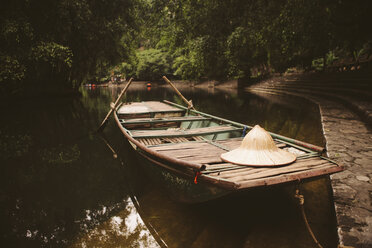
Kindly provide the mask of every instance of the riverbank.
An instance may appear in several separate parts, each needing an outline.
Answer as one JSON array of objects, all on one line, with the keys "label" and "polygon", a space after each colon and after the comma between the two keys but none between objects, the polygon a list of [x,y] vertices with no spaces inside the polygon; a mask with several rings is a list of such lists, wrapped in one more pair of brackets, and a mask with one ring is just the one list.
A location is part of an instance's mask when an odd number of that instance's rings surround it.
[{"label": "riverbank", "polygon": [[372,247],[372,158],[372,134],[371,130],[372,124],[371,120],[372,106],[372,78],[363,74],[341,74],[321,75],[323,74],[305,75],[298,74],[269,79],[257,84],[250,86],[245,89],[250,92],[260,94],[272,94],[289,95],[308,99],[318,105],[320,111],[323,131],[326,141],[327,155],[332,159],[346,166],[344,171],[331,176],[338,227],[338,232],[341,245],[356,247]]},{"label": "riverbank", "polygon": [[[236,95],[238,94],[238,80],[233,80],[221,82],[213,80],[209,81],[200,82],[184,80],[186,81],[176,80],[172,82],[176,87],[178,89],[183,93],[202,91],[206,92],[209,94],[214,94],[219,92]],[[163,81],[156,82],[142,81],[133,81],[128,89],[128,92],[142,90],[147,89],[145,90],[151,91],[151,89],[162,88],[170,88],[170,85]],[[115,87],[124,88],[127,82],[119,84],[110,84],[97,87],[108,87],[110,88]],[[150,85],[147,84],[150,83]]]}]

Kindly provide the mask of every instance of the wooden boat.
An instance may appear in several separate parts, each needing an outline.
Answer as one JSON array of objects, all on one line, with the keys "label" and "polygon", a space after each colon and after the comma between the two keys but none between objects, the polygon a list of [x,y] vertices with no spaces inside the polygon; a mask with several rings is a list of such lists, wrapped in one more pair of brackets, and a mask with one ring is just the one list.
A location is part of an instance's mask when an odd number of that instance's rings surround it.
[{"label": "wooden boat", "polygon": [[300,141],[270,133],[276,144],[280,148],[295,154],[297,158],[295,162],[288,165],[277,167],[257,167],[243,166],[225,162],[221,160],[220,155],[235,148],[239,147],[244,135],[251,127],[192,109],[164,100],[163,102],[153,101],[125,103],[116,107],[114,113],[116,122],[122,133],[132,146],[143,163],[146,170],[151,177],[162,182],[173,195],[177,196],[178,200],[185,202],[201,202],[206,201],[230,194],[254,188],[308,180],[328,175],[343,170],[342,166],[322,156],[323,148]]}]

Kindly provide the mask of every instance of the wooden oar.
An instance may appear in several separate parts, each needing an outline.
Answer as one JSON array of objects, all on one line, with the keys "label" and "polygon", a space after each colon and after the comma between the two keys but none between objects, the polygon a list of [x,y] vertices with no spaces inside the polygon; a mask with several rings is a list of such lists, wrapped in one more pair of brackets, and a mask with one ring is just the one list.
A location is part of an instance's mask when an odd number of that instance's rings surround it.
[{"label": "wooden oar", "polygon": [[108,119],[112,112],[117,106],[120,100],[123,95],[127,90],[133,79],[134,78],[130,78],[130,79],[127,84],[121,92],[118,97],[114,104],[111,103],[110,105],[111,107],[110,111],[108,113],[97,130],[97,132],[101,132],[105,127],[107,123]]},{"label": "wooden oar", "polygon": [[192,108],[190,109],[196,110],[193,106],[191,99],[189,102],[183,95],[182,95],[172,82],[168,79],[166,78],[168,77],[163,76],[163,78],[166,82],[170,84],[171,86],[182,99],[188,106],[188,108]]},{"label": "wooden oar", "polygon": [[113,154],[113,158],[116,159],[118,156],[116,152],[109,143],[104,135],[104,133],[98,133],[97,135],[103,140],[106,145],[110,150]]}]

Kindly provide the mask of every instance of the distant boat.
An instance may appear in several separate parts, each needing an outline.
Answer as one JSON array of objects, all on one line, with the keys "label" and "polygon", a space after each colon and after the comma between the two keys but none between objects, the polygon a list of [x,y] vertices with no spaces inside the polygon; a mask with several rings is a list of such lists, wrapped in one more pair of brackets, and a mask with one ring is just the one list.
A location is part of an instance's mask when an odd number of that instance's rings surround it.
[{"label": "distant boat", "polygon": [[252,127],[195,110],[164,100],[163,102],[153,101],[124,103],[115,109],[114,113],[117,124],[124,136],[129,142],[142,162],[148,175],[165,185],[170,193],[178,196],[179,201],[191,203],[207,201],[234,193],[258,187],[266,187],[281,184],[298,182],[317,178],[341,171],[343,167],[320,155],[325,150],[320,147],[272,133],[270,134],[278,148],[289,152],[295,155],[295,161],[287,165],[258,167],[244,165],[223,161],[220,155],[238,148],[241,144],[244,136]]}]

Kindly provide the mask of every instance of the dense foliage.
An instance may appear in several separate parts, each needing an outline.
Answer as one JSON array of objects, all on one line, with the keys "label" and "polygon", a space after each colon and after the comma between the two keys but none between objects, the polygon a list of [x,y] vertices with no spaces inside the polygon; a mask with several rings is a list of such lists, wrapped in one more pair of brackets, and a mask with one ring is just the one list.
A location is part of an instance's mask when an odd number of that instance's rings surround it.
[{"label": "dense foliage", "polygon": [[367,0],[315,0],[311,1],[301,0],[176,0],[64,0],[58,1],[36,0],[13,0],[2,6],[0,13],[0,84],[7,84],[19,88],[17,82],[37,84],[41,87],[55,86],[76,87],[86,79],[108,78],[114,71],[127,77],[134,76],[138,79],[149,80],[157,80],[163,73],[185,79],[212,79],[245,78],[273,72],[282,72],[291,67],[299,67],[307,69],[312,66],[325,67],[341,56],[357,60],[365,54],[371,54],[372,35],[368,26],[372,21],[372,6]]},{"label": "dense foliage", "polygon": [[371,53],[372,32],[368,32],[368,26],[372,21],[372,5],[363,0],[352,1],[342,0],[337,1],[321,0],[308,1],[304,0],[230,0],[226,1],[206,0],[177,0],[169,1],[155,0],[146,2],[147,14],[144,18],[143,25],[142,42],[144,46],[160,49],[168,52],[173,59],[173,74],[182,78],[199,79],[204,77],[216,79],[251,77],[253,73],[268,73],[274,71],[281,72],[290,67],[296,66],[306,69],[310,68],[314,59],[321,58],[326,62],[332,53],[333,57],[342,56],[358,56],[365,52]]},{"label": "dense foliage", "polygon": [[0,83],[13,86],[15,82],[20,82],[41,88],[66,88],[77,87],[84,79],[89,78],[102,71],[106,72],[108,66],[118,62],[133,52],[131,39],[134,35],[136,27],[134,15],[135,5],[134,0],[113,0],[109,1],[101,0],[63,0],[59,1],[37,0],[11,0],[2,5],[0,12],[0,21],[1,25],[0,34]]}]

